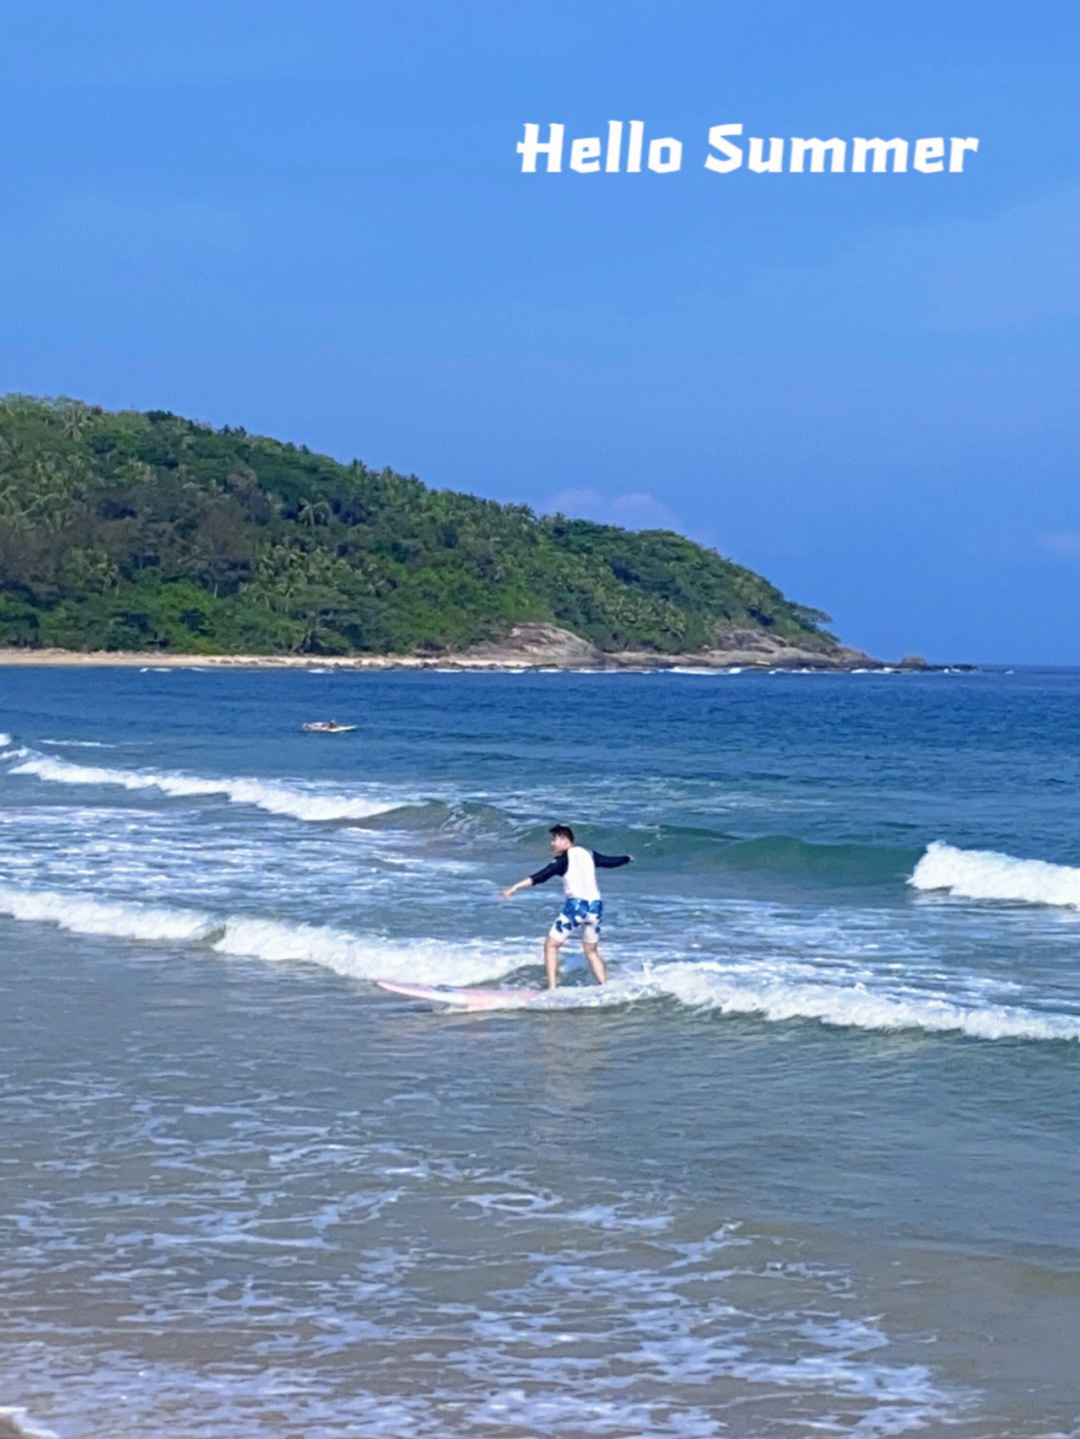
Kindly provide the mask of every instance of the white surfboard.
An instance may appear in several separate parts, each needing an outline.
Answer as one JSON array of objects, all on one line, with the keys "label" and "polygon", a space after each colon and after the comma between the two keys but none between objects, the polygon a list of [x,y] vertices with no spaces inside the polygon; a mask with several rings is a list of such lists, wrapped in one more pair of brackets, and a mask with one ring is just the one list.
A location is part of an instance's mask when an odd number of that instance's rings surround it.
[{"label": "white surfboard", "polygon": [[524,1007],[540,999],[546,991],[530,988],[483,989],[427,985],[375,979],[376,986],[387,992],[436,1004],[473,1011],[486,1011]]}]

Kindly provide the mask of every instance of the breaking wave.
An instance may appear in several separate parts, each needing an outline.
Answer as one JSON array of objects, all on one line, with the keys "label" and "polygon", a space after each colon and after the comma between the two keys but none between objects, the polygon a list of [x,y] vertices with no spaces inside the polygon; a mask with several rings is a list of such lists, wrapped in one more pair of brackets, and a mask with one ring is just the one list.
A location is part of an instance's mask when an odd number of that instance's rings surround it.
[{"label": "breaking wave", "polygon": [[119,901],[113,901],[46,890],[25,891],[0,886],[0,912],[19,920],[50,923],[74,933],[101,935],[144,941],[189,943],[207,939],[219,925],[206,913]]},{"label": "breaking wave", "polygon": [[925,891],[945,891],[962,898],[1022,902],[1057,907],[1080,908],[1080,869],[1042,861],[1016,858],[992,851],[962,850],[940,841],[930,844],[908,881],[914,888]]},{"label": "breaking wave", "polygon": [[509,954],[505,943],[496,949],[479,941],[455,942],[431,939],[393,941],[378,935],[356,935],[326,927],[253,917],[230,919],[212,947],[219,954],[277,962],[318,964],[346,977],[361,979],[385,978],[460,987],[497,979],[533,958],[534,944]]},{"label": "breaking wave", "polygon": [[333,794],[250,778],[207,778],[174,773],[136,772],[82,764],[50,756],[31,755],[11,768],[11,774],[32,775],[49,782],[74,785],[115,786],[130,791],[157,791],[173,797],[195,797],[224,796],[232,803],[256,807],[272,814],[316,822],[362,820],[398,807],[397,801],[352,795]]},{"label": "breaking wave", "polygon": [[[19,920],[50,923],[68,931],[150,943],[200,945],[221,956],[291,964],[314,964],[355,980],[389,979],[433,985],[462,986],[500,982],[538,960],[533,940],[504,942],[450,941],[431,938],[393,940],[378,934],[359,934],[275,918],[215,914],[50,891],[23,891],[0,886],[0,912]],[[773,1023],[815,1021],[832,1027],[881,1032],[916,1031],[932,1034],[954,1033],[983,1040],[1080,1041],[1080,1016],[988,1002],[930,991],[896,990],[887,979],[818,981],[771,966],[764,956],[749,976],[745,968],[706,958],[624,970],[602,988],[567,986],[543,1002],[538,1008],[592,1008],[671,999],[686,1007],[729,1015],[756,1016]]]},{"label": "breaking wave", "polygon": [[316,964],[347,977],[361,979],[386,978],[453,986],[469,985],[498,979],[534,958],[535,945],[502,945],[495,949],[480,941],[461,942],[430,939],[393,941],[376,935],[356,935],[331,928],[269,918],[215,915],[208,912],[105,899],[50,890],[28,891],[0,885],[0,912],[17,920],[51,924],[69,932],[160,944],[202,944],[220,955],[279,963]]},{"label": "breaking wave", "polygon": [[858,982],[847,985],[829,985],[763,977],[755,983],[707,962],[675,963],[653,971],[644,992],[675,999],[688,1006],[734,1015],[759,1016],[770,1022],[811,1020],[835,1027],[875,1031],[920,1031],[933,1034],[955,1033],[982,1040],[1080,1041],[1080,1016],[1057,1013],[1044,1013],[1021,1006],[971,1003],[937,994],[888,994]]}]

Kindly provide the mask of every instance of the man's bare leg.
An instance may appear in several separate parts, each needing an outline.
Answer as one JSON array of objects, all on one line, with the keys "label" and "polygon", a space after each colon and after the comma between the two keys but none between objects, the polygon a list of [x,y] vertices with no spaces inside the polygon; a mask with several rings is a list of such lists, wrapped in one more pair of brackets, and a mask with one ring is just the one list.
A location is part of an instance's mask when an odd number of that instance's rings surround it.
[{"label": "man's bare leg", "polygon": [[599,953],[597,942],[583,941],[583,949],[587,960],[598,983],[603,985],[606,981],[606,970],[604,962]]},{"label": "man's bare leg", "polygon": [[558,981],[560,943],[549,934],[544,940],[544,958],[548,989],[556,988]]}]

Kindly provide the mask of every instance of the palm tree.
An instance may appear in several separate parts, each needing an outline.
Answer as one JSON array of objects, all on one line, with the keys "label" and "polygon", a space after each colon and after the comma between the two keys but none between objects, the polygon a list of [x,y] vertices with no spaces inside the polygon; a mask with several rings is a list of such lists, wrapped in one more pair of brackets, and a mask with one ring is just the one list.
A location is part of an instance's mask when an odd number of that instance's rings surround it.
[{"label": "palm tree", "polygon": [[79,401],[72,401],[65,404],[61,413],[61,431],[65,437],[76,441],[80,440],[91,419],[89,407]]},{"label": "palm tree", "polygon": [[300,504],[297,518],[300,523],[305,523],[312,527],[320,522],[320,516],[323,523],[329,523],[330,507],[326,501],[322,500],[313,501],[305,498]]}]

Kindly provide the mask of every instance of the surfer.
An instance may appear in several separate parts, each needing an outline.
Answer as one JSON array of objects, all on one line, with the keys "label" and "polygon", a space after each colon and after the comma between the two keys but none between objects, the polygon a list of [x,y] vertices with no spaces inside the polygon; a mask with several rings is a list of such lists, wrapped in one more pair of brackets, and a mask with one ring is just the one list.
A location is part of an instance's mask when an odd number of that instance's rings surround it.
[{"label": "surfer", "polygon": [[580,931],[584,953],[598,984],[606,982],[606,969],[598,947],[603,906],[596,878],[596,868],[614,868],[630,863],[633,857],[629,855],[609,857],[576,844],[572,828],[557,823],[550,831],[553,860],[539,871],[502,890],[503,897],[509,899],[519,890],[542,884],[556,876],[562,876],[565,896],[564,903],[544,941],[544,960],[548,987],[554,989],[558,982],[559,956],[561,946],[571,934]]}]

